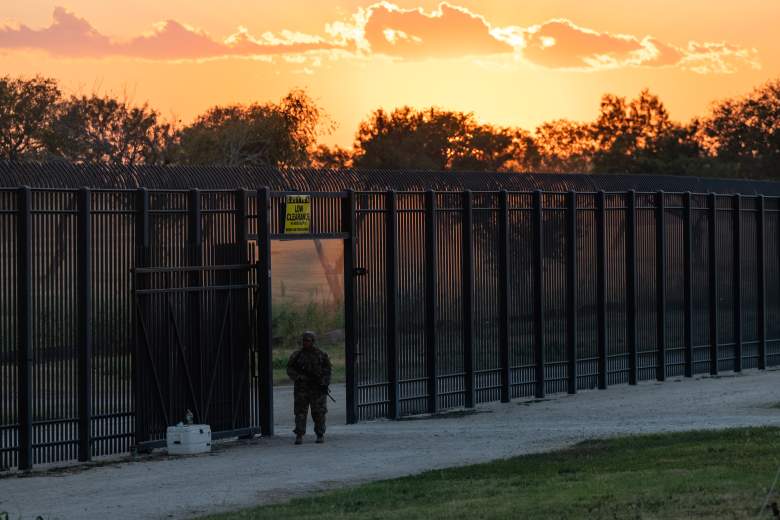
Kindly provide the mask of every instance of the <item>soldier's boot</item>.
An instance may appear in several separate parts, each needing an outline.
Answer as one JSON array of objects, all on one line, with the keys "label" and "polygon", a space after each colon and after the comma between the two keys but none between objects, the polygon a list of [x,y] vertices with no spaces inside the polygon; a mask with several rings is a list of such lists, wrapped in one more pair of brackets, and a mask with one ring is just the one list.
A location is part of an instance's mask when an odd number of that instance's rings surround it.
[{"label": "soldier's boot", "polygon": [[319,444],[321,444],[325,442],[324,439],[324,435],[317,435],[316,441],[315,442]]},{"label": "soldier's boot", "polygon": [[294,444],[297,445],[301,445],[303,441],[303,435],[299,434],[297,434],[296,437]]}]

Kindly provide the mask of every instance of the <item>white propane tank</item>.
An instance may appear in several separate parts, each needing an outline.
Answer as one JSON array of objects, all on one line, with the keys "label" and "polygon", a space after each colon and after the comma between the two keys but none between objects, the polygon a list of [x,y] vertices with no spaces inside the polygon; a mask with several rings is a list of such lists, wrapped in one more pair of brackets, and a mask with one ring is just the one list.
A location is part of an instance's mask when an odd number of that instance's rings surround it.
[{"label": "white propane tank", "polygon": [[171,455],[185,455],[211,452],[211,431],[209,425],[201,424],[202,425],[195,424],[185,425],[180,423],[175,426],[168,427],[166,437],[168,453]]}]

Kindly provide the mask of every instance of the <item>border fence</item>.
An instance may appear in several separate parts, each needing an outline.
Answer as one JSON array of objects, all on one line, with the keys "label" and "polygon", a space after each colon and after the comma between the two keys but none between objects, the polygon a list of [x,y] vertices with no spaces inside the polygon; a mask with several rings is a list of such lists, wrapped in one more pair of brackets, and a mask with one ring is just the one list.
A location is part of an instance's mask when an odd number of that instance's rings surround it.
[{"label": "border fence", "polygon": [[367,275],[356,278],[356,408],[352,412],[357,419],[400,416],[514,398],[599,388],[620,384],[780,365],[780,198],[759,196],[651,192],[493,192],[391,192],[357,193],[356,225],[357,265],[366,266]]},{"label": "border fence", "polygon": [[[760,195],[626,191],[381,191],[311,192],[313,233],[297,237],[339,239],[345,243],[347,422],[434,412],[449,408],[664,379],[780,365],[780,198]],[[163,429],[192,408],[198,419],[217,417],[222,435],[273,433],[270,342],[270,241],[282,239],[284,191],[0,188],[0,468],[14,468],[127,452],[138,445],[159,443]]]}]

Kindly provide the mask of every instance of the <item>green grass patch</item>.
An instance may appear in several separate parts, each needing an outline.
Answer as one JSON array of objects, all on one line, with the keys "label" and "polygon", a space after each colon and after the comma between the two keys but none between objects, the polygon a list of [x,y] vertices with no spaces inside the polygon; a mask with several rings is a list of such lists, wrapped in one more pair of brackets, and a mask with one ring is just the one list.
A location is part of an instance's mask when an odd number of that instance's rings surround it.
[{"label": "green grass patch", "polygon": [[340,304],[333,304],[311,301],[299,304],[281,301],[274,303],[273,308],[272,329],[275,340],[273,351],[273,372],[275,385],[283,385],[292,383],[287,376],[286,367],[290,354],[300,347],[300,339],[303,332],[309,330],[313,331],[319,336],[318,347],[327,352],[333,366],[332,383],[343,383],[345,379],[345,352],[343,342],[329,343],[325,337],[327,333],[338,330],[343,330],[344,323],[343,308]]},{"label": "green grass patch", "polygon": [[343,329],[344,323],[343,307],[339,304],[327,304],[310,301],[306,303],[296,304],[288,302],[275,303],[272,307],[272,333],[279,347],[294,350],[299,345],[301,334],[306,330],[314,331],[318,336],[336,329]]},{"label": "green grass patch", "polygon": [[[582,518],[611,519],[754,518],[760,509],[780,462],[780,428],[751,428],[712,432],[696,432],[635,436],[584,442],[572,448],[545,454],[524,456],[477,465],[427,472],[414,476],[378,482],[293,500],[283,504],[267,506],[207,517],[212,520],[266,519],[395,519],[399,520],[422,519]],[[765,511],[761,518],[771,518],[771,512]]]}]

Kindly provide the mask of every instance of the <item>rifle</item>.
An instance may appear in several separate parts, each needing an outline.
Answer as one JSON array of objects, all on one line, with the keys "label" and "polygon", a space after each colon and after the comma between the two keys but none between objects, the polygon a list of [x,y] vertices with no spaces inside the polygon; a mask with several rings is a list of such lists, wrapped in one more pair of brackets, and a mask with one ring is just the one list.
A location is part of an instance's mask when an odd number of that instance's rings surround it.
[{"label": "rifle", "polygon": [[[295,367],[297,371],[311,380],[315,380],[315,379],[314,375],[298,366]],[[327,385],[320,385],[320,387],[325,386],[327,390],[325,391],[326,395],[330,398],[332,402],[336,403],[336,402],[335,398],[331,395],[329,388]]]},{"label": "rifle", "polygon": [[331,395],[329,388],[328,388],[326,392],[327,396],[331,399],[332,402],[336,403],[336,402],[335,398]]}]

